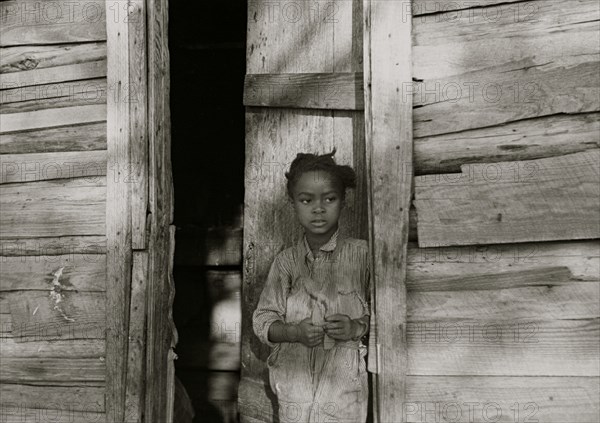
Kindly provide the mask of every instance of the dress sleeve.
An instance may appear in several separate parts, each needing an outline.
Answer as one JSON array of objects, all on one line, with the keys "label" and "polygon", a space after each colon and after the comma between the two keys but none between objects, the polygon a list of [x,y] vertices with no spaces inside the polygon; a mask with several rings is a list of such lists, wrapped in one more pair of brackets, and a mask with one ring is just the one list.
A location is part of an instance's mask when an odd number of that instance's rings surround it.
[{"label": "dress sleeve", "polygon": [[272,264],[265,284],[256,309],[253,314],[253,330],[257,337],[264,343],[272,347],[276,345],[268,340],[268,332],[270,325],[276,321],[285,321],[285,316],[286,300],[290,284],[289,281],[289,275],[282,266],[280,256],[277,256]]}]

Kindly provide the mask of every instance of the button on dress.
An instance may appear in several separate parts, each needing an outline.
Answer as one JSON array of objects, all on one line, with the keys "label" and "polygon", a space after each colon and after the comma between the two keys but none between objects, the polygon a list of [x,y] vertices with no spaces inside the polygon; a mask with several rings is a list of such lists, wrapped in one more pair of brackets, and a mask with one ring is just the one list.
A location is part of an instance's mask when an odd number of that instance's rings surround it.
[{"label": "button on dress", "polygon": [[324,342],[315,347],[307,347],[300,343],[273,343],[268,340],[268,329],[272,323],[279,320],[285,323],[298,323],[310,316],[314,325],[324,325],[324,317],[336,314],[346,314],[353,320],[370,314],[368,303],[370,296],[368,261],[369,257],[366,241],[341,236],[339,229],[314,257],[305,237],[295,246],[287,249],[277,255],[272,265],[257,307],[253,315],[253,327],[256,335],[273,349],[267,361],[270,385],[278,400],[278,414],[281,422],[366,422],[368,402],[368,385],[365,358],[367,348],[359,340],[339,341],[325,336]]}]

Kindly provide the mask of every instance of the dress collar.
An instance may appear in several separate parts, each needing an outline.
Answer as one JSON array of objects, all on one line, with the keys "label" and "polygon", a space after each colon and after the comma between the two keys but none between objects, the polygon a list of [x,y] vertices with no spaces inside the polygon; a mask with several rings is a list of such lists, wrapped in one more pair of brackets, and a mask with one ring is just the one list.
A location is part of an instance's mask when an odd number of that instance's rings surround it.
[{"label": "dress collar", "polygon": [[[341,239],[339,226],[338,228],[326,243],[322,245],[319,249],[320,251],[331,252],[335,251],[338,245],[338,240]],[[305,256],[311,259],[314,259],[312,251],[308,242],[305,233],[302,238],[301,244],[305,252]]]}]

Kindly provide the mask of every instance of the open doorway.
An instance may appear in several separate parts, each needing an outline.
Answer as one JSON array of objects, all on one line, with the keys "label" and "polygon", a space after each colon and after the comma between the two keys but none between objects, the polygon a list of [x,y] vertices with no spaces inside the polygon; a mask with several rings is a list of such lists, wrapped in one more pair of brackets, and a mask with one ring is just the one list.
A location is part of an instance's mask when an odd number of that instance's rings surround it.
[{"label": "open doorway", "polygon": [[[245,68],[246,24],[247,5],[245,1],[229,2],[171,2],[169,8],[169,40],[171,75],[172,157],[175,198],[176,241],[174,275],[176,291],[173,314],[179,337],[176,351],[178,358],[175,362],[177,378],[185,388],[196,416],[194,421],[225,422],[236,421],[237,385],[239,381],[241,256],[242,210],[244,190],[244,113],[242,98]],[[175,417],[182,403],[179,395],[175,401]]]}]

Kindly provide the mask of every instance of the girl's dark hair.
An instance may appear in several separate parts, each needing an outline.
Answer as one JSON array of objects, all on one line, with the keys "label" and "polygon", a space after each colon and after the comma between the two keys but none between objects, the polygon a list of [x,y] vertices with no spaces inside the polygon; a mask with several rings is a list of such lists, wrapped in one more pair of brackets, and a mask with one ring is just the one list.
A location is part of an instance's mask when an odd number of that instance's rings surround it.
[{"label": "girl's dark hair", "polygon": [[293,198],[293,187],[303,173],[311,171],[325,171],[333,178],[334,182],[340,189],[343,198],[347,188],[355,188],[356,184],[356,175],[354,170],[349,166],[336,164],[333,157],[336,152],[335,147],[331,153],[320,155],[301,153],[298,154],[291,164],[289,172],[284,173],[287,180],[287,190],[289,197]]}]

